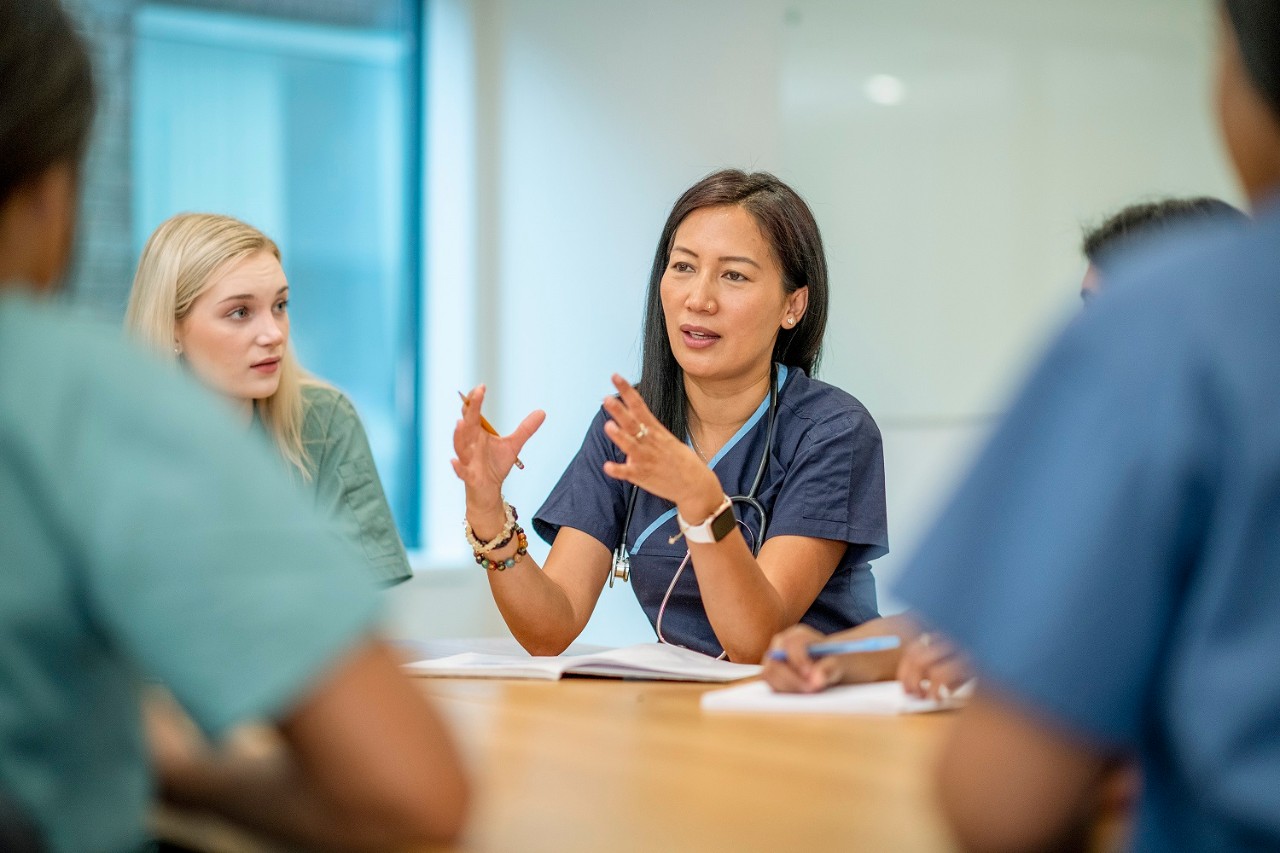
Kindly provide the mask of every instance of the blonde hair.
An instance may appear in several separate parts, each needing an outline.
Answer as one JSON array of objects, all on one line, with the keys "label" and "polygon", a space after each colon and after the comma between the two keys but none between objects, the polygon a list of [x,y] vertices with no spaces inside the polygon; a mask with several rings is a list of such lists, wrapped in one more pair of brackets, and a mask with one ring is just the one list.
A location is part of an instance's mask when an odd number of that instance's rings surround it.
[{"label": "blonde hair", "polygon": [[[219,272],[258,252],[267,251],[280,261],[278,245],[259,230],[232,217],[213,214],[181,213],[162,223],[147,241],[134,279],[125,318],[125,329],[163,358],[175,359],[175,330],[201,295],[210,287]],[[310,481],[309,458],[302,435],[305,410],[302,393],[303,386],[324,385],[301,369],[289,345],[281,358],[279,386],[273,396],[254,402],[257,413],[283,458],[300,472],[303,481]]]}]

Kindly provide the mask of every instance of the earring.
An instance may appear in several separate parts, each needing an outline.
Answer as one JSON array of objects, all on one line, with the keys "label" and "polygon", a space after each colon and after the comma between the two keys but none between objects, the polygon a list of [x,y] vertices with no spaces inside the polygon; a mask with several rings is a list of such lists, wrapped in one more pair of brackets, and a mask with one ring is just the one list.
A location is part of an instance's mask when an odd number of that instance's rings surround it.
[{"label": "earring", "polygon": [[791,316],[788,316],[787,321],[788,326],[793,326],[795,323],[795,318]]}]

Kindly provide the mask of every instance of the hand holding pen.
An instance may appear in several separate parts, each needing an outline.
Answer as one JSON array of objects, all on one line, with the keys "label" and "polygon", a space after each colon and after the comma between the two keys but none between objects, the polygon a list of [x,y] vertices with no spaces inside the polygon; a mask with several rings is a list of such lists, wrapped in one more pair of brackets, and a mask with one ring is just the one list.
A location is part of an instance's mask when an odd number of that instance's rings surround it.
[{"label": "hand holding pen", "polygon": [[545,420],[545,413],[540,410],[532,412],[508,436],[499,435],[481,414],[486,388],[482,384],[463,397],[462,413],[454,429],[454,449],[456,456],[451,462],[453,469],[466,488],[467,512],[473,523],[496,513],[498,518],[502,517],[502,485],[513,466],[519,464],[518,454],[526,442]]},{"label": "hand holding pen", "polygon": [[[484,416],[480,413],[479,418],[479,422],[484,431],[495,437],[501,437],[498,432]],[[468,407],[470,400],[468,396],[459,391],[458,394],[463,404],[464,411]],[[517,455],[514,460],[515,467],[523,471],[525,467]]]},{"label": "hand holding pen", "polygon": [[777,691],[807,693],[818,692],[836,683],[877,681],[892,678],[896,669],[901,641],[895,633],[839,639],[828,638],[808,625],[800,624],[787,629],[776,636],[763,660],[765,681]]}]

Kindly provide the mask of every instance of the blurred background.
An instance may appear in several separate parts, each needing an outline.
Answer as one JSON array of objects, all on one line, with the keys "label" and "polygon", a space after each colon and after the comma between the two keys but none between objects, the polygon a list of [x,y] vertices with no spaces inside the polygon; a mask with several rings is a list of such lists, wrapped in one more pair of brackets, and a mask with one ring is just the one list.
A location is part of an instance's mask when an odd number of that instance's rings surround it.
[{"label": "blurred background", "polygon": [[[417,575],[389,595],[391,632],[408,637],[497,635],[505,631],[461,534],[462,493],[448,465],[459,388],[489,384],[488,418],[504,432],[535,407],[549,418],[521,455],[528,467],[508,480],[507,497],[529,519],[574,454],[614,372],[638,376],[641,305],[658,233],[672,202],[691,183],[721,166],[772,171],[793,185],[812,205],[827,244],[832,277],[832,320],[819,377],[852,392],[870,409],[884,435],[892,554],[876,562],[883,612],[894,612],[891,580],[1046,336],[1078,308],[1081,228],[1138,199],[1208,193],[1240,204],[1212,127],[1214,10],[1207,0],[601,0],[65,0],[94,48],[104,98],[87,169],[72,299],[85,310],[119,322],[140,248],[156,225],[179,210],[207,210],[241,216],[278,240],[292,288],[293,340],[304,365],[347,391],[360,411]],[[583,641],[616,644],[653,639],[632,592],[607,588]]]}]

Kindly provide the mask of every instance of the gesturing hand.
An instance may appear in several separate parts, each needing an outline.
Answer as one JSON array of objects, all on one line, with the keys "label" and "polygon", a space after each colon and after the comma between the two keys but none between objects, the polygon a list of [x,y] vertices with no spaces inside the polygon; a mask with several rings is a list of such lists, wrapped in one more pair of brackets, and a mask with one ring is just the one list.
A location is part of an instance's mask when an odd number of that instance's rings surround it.
[{"label": "gesturing hand", "polygon": [[611,379],[620,394],[606,398],[603,405],[612,420],[606,422],[604,428],[606,434],[626,455],[625,463],[605,462],[603,469],[608,476],[631,483],[652,494],[680,505],[691,498],[702,503],[710,502],[696,518],[701,519],[719,503],[723,493],[717,477],[686,443],[667,430],[650,411],[638,391],[616,373]]},{"label": "gesturing hand", "polygon": [[545,420],[545,411],[536,410],[525,417],[512,433],[506,436],[495,436],[486,431],[481,424],[481,411],[486,391],[485,385],[479,385],[469,394],[462,408],[462,417],[455,426],[453,443],[456,456],[451,462],[454,472],[466,486],[468,511],[474,508],[488,509],[501,503],[501,487],[526,442]]}]

